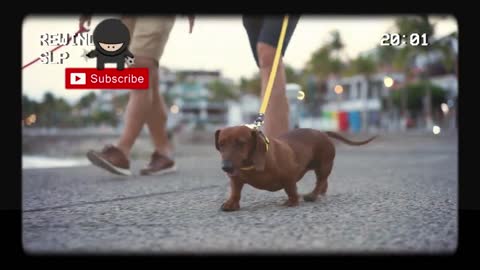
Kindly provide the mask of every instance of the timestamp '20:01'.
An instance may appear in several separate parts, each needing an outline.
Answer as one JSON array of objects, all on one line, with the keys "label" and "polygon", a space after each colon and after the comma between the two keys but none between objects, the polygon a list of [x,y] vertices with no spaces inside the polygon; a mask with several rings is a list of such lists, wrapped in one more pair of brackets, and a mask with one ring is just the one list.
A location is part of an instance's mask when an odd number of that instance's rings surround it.
[{"label": "timestamp '20:01'", "polygon": [[381,46],[398,46],[402,45],[402,41],[403,39],[403,44],[408,45],[406,44],[413,46],[428,46],[427,34],[425,33],[421,34],[415,33],[408,35],[408,39],[407,40],[407,35],[401,35],[397,33],[386,33],[382,36],[381,41]]}]

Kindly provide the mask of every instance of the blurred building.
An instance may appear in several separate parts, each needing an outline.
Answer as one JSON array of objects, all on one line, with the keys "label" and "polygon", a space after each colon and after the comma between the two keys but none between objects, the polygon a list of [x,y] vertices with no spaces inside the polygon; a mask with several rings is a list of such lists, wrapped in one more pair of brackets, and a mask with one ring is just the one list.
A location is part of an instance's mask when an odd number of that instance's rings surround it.
[{"label": "blurred building", "polygon": [[458,95],[458,79],[456,75],[454,74],[442,74],[444,75],[440,75],[432,77],[431,77],[430,81],[435,85],[440,87],[448,91],[447,94],[448,99],[457,99]]},{"label": "blurred building", "polygon": [[94,110],[105,112],[108,112],[113,110],[113,99],[115,95],[119,95],[113,90],[109,91],[100,91],[96,94],[96,98],[91,107]]},{"label": "blurred building", "polygon": [[[317,124],[320,128],[355,132],[378,128],[405,128],[411,119],[400,119],[399,108],[394,108],[391,97],[393,92],[408,83],[414,83],[425,79],[447,91],[447,103],[451,110],[446,110],[454,113],[458,94],[458,39],[456,33],[448,35],[432,41],[429,47],[419,48],[408,62],[406,69],[410,71],[408,77],[402,72],[396,72],[391,65],[385,64],[379,67],[380,72],[372,75],[368,78],[360,74],[348,77],[334,77],[327,80],[327,90],[325,94],[325,101],[322,107],[322,118]],[[361,53],[378,61],[379,54],[378,48]]]},{"label": "blurred building", "polygon": [[249,94],[245,94],[240,97],[238,104],[238,105],[241,109],[240,111],[241,119],[243,123],[252,123],[255,119],[257,117],[258,113],[261,103],[260,99],[257,95]]},{"label": "blurred building", "polygon": [[172,98],[172,106],[170,109],[173,114],[177,114],[181,115],[183,121],[194,122],[203,122],[207,121],[207,112],[209,104],[211,108],[213,106],[208,102],[209,92],[205,85],[195,81],[190,82],[183,82],[175,84],[171,89],[169,94]]},{"label": "blurred building", "polygon": [[456,33],[452,33],[433,41],[432,47],[426,52],[418,54],[415,58],[412,64],[412,68],[418,71],[421,77],[427,75],[429,80],[434,84],[448,91],[447,95],[449,99],[455,99],[458,95],[458,38]]},{"label": "blurred building", "polygon": [[163,66],[160,66],[159,71],[159,88],[162,93],[167,93],[175,84],[177,80],[177,73]]},{"label": "blurred building", "polygon": [[[346,121],[351,124],[347,127],[343,128],[341,123],[325,123],[323,129],[339,129],[345,131],[359,132],[368,121],[368,128],[381,128],[382,124],[382,113],[386,110],[385,105],[391,92],[398,88],[405,80],[404,74],[400,73],[391,73],[381,72],[371,75],[369,79],[364,75],[357,75],[349,77],[332,78],[327,81],[326,103],[322,107],[325,120],[336,118],[346,118]],[[386,86],[385,81],[391,79],[391,85]],[[331,120],[335,122],[340,120]]]},{"label": "blurred building", "polygon": [[439,110],[434,110],[433,118],[434,116],[438,124],[442,124],[449,130],[455,130],[458,114],[457,102],[459,89],[458,82],[458,36],[456,32],[453,33],[432,41],[431,45],[426,52],[417,55],[413,63],[413,68],[417,70],[420,78],[427,79],[433,84],[440,87],[446,91],[446,104],[442,104],[442,109],[443,115],[440,116]]},{"label": "blurred building", "polygon": [[215,80],[217,80],[221,79],[221,72],[219,71],[197,70],[179,70],[177,71],[176,72],[176,76],[182,81],[194,81],[202,85],[205,85]]},{"label": "blurred building", "polygon": [[[242,107],[238,102],[217,102],[211,100],[212,92],[209,88],[209,84],[215,81],[219,81],[230,86],[234,85],[233,80],[222,77],[221,71],[195,70],[181,70],[175,72],[175,81],[169,90],[169,95],[172,100],[172,104],[170,108],[170,125],[175,126],[181,124],[185,124],[191,128],[202,126],[202,127],[226,125],[233,123],[238,122]],[[173,79],[173,75],[169,76]]]}]

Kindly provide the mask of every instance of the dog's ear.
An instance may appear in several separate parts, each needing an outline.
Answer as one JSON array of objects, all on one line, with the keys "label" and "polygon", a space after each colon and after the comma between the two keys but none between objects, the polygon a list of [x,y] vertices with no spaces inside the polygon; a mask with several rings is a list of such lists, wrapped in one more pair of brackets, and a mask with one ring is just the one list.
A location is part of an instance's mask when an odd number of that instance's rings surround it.
[{"label": "dog's ear", "polygon": [[217,150],[221,150],[219,148],[218,141],[219,135],[221,131],[221,129],[217,129],[219,130],[216,130],[215,135],[215,146]]},{"label": "dog's ear", "polygon": [[262,137],[257,130],[253,130],[252,133],[252,139],[255,144],[253,153],[252,157],[253,165],[257,171],[263,171],[265,167],[266,159],[267,146],[266,143]]}]

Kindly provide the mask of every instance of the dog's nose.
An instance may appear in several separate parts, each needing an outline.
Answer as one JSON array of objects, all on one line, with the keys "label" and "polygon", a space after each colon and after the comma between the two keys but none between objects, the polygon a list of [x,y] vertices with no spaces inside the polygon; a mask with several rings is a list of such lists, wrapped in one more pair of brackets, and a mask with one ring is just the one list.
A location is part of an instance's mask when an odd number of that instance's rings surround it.
[{"label": "dog's nose", "polygon": [[227,160],[223,160],[222,163],[222,170],[228,173],[234,172],[233,171],[233,165],[231,161]]}]

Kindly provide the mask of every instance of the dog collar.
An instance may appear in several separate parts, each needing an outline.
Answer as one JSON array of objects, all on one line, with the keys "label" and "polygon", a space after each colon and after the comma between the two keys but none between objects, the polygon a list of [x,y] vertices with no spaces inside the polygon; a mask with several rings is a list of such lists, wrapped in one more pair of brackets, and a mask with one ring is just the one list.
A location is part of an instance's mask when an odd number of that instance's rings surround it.
[{"label": "dog collar", "polygon": [[246,124],[243,126],[249,127],[247,128],[258,130],[259,133],[264,140],[264,141],[266,145],[266,152],[268,152],[269,144],[270,142],[267,136],[260,130],[259,130],[257,126],[253,124]]},{"label": "dog collar", "polygon": [[257,126],[253,124],[247,124],[243,125],[251,129],[257,129]]},{"label": "dog collar", "polygon": [[[263,132],[259,130],[257,126],[252,124],[245,124],[245,126],[251,128],[249,129],[253,129],[258,130],[259,134],[260,134],[263,139],[265,143],[266,148],[266,152],[268,152],[269,148],[269,144],[270,142],[268,138]],[[248,166],[246,166],[239,169],[243,170],[253,170],[254,168],[254,166],[252,165]]]},{"label": "dog collar", "polygon": [[242,170],[253,170],[254,168],[254,166],[252,165],[250,166],[248,166],[240,168]]},{"label": "dog collar", "polygon": [[268,138],[263,134],[264,133],[260,131],[259,134],[263,137],[266,147],[266,152],[268,152],[269,148],[269,143],[270,143]]}]

